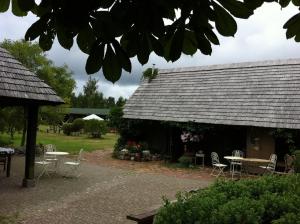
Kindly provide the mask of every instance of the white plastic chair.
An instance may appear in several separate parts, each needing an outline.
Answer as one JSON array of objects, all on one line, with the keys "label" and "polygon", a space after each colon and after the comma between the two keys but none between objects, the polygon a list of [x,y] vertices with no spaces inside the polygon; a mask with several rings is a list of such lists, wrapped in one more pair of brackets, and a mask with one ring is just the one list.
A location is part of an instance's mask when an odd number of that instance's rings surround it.
[{"label": "white plastic chair", "polygon": [[[82,155],[83,149],[80,149],[79,153],[76,160],[72,161],[65,162],[64,165],[68,167],[67,169],[69,169],[69,170],[68,174],[72,174],[71,175],[74,176],[78,177],[79,176],[78,172],[82,158]],[[70,176],[70,175],[66,175],[69,176]],[[78,175],[75,175],[76,174]]]},{"label": "white plastic chair", "polygon": [[270,157],[269,161],[270,159],[270,161],[267,166],[258,166],[261,168],[265,169],[265,171],[270,171],[268,172],[274,173],[275,171],[277,159],[277,155],[275,154],[271,154]]},{"label": "white plastic chair", "polygon": [[[214,176],[219,177],[221,175],[225,176],[223,169],[227,167],[227,165],[223,164],[220,163],[218,154],[216,152],[212,152],[211,154],[213,170],[212,169],[211,175]],[[215,174],[215,171],[217,171],[217,174]]]}]

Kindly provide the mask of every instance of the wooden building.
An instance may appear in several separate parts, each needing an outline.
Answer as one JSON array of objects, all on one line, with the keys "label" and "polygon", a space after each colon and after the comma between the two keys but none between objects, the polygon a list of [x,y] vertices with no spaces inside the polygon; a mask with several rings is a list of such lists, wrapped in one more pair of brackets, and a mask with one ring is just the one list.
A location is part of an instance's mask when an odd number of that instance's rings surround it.
[{"label": "wooden building", "polygon": [[36,138],[38,114],[38,107],[44,105],[56,105],[64,103],[62,99],[56,95],[56,93],[44,82],[26,68],[10,54],[4,49],[0,48],[0,107],[13,106],[21,106],[25,108],[27,112],[27,136],[26,145],[25,168],[25,175],[23,181],[23,186],[27,187],[30,186],[34,186],[34,168],[35,152]]},{"label": "wooden building", "polygon": [[[160,70],[156,78],[150,82],[144,81],[127,102],[124,109],[124,118],[133,119],[140,119],[156,125],[156,129],[148,130],[148,140],[166,152],[166,146],[176,151],[180,146],[180,132],[177,130],[168,137],[164,137],[170,130],[161,126],[161,121],[180,122],[192,122],[200,124],[210,124],[220,127],[224,130],[211,138],[211,145],[206,145],[209,151],[215,150],[214,146],[228,153],[235,148],[226,149],[226,142],[239,142],[239,147],[243,147],[248,157],[268,158],[270,154],[281,150],[276,143],[271,131],[278,128],[287,129],[300,129],[300,59],[292,59],[288,60],[264,61],[257,62],[217,65]],[[169,142],[171,137],[173,141]]]}]

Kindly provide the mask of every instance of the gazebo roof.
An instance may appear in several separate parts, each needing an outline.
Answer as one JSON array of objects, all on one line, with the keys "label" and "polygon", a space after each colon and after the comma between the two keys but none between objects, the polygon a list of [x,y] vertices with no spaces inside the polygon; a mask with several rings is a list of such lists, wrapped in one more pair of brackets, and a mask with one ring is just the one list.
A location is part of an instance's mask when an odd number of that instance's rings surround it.
[{"label": "gazebo roof", "polygon": [[26,68],[10,54],[6,49],[0,48],[0,105],[22,105],[32,103],[43,105],[52,105],[61,104],[65,102],[58,96],[56,94],[53,89]]}]

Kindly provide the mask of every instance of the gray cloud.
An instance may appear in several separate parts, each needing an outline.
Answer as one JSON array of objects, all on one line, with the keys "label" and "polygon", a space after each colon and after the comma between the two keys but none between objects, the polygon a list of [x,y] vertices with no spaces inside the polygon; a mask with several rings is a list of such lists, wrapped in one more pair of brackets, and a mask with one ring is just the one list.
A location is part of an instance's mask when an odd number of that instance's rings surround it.
[{"label": "gray cloud", "polygon": [[[168,63],[163,59],[158,57],[153,54],[150,55],[149,63],[143,66],[139,64],[136,58],[132,58],[133,70],[131,74],[124,72],[121,79],[117,83],[113,84],[105,80],[101,71],[93,76],[99,80],[99,89],[103,92],[105,96],[112,96],[117,97],[122,96],[129,97],[139,85],[141,76],[143,70],[155,63],[157,68],[164,68],[194,66],[251,61],[291,58],[299,57],[300,45],[293,40],[286,40],[285,32],[282,28],[283,24],[298,11],[296,7],[291,7],[281,10],[278,4],[269,3],[258,9],[250,19],[246,20],[238,20],[238,32],[234,38],[228,37],[219,37],[221,46],[213,46],[213,52],[211,56],[205,56],[198,52],[193,57],[184,55],[179,60],[174,63]],[[76,45],[69,51],[64,49],[58,45],[56,40],[52,49],[46,54],[58,65],[67,64],[74,73],[74,77],[77,82],[77,92],[81,91],[84,84],[88,78],[88,76],[85,71],[85,62],[87,57],[84,53],[80,52]],[[5,38],[14,39],[18,39],[23,38],[27,28],[37,19],[32,15],[22,18],[15,17],[10,13],[2,13],[0,16],[0,41]]]}]

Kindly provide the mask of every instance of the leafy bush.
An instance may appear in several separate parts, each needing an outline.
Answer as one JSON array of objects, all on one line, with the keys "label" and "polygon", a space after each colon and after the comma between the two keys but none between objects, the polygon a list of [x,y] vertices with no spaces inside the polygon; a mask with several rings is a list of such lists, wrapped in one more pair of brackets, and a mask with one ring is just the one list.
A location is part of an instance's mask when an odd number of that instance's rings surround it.
[{"label": "leafy bush", "polygon": [[126,139],[124,137],[120,136],[114,146],[113,157],[116,158],[118,157],[120,151],[125,147],[126,143]]},{"label": "leafy bush", "polygon": [[294,167],[296,173],[300,173],[300,150],[296,150],[294,153],[295,156]]},{"label": "leafy bush", "polygon": [[85,121],[85,125],[84,129],[86,133],[88,133],[91,137],[95,138],[99,138],[103,135],[107,133],[108,129],[105,121],[100,121],[93,119],[91,120],[89,120]]},{"label": "leafy bush", "polygon": [[297,223],[300,219],[300,209],[299,205],[300,201],[300,174],[285,176],[266,176],[258,179],[235,181],[219,181],[212,186],[206,189],[197,191],[196,193],[180,193],[177,197],[177,202],[171,203],[166,199],[165,205],[161,208],[155,218],[154,224],[185,223],[204,223],[208,224],[235,223],[274,223],[278,224],[289,223]]},{"label": "leafy bush", "polygon": [[72,132],[78,132],[83,129],[85,125],[85,121],[83,119],[79,118],[75,119],[72,123]]},{"label": "leafy bush", "polygon": [[178,160],[180,164],[184,167],[189,167],[190,165],[191,163],[192,165],[192,157],[186,156],[181,156]]},{"label": "leafy bush", "polygon": [[65,123],[64,125],[63,123],[62,129],[64,134],[69,136],[71,134],[72,130],[72,123]]}]

